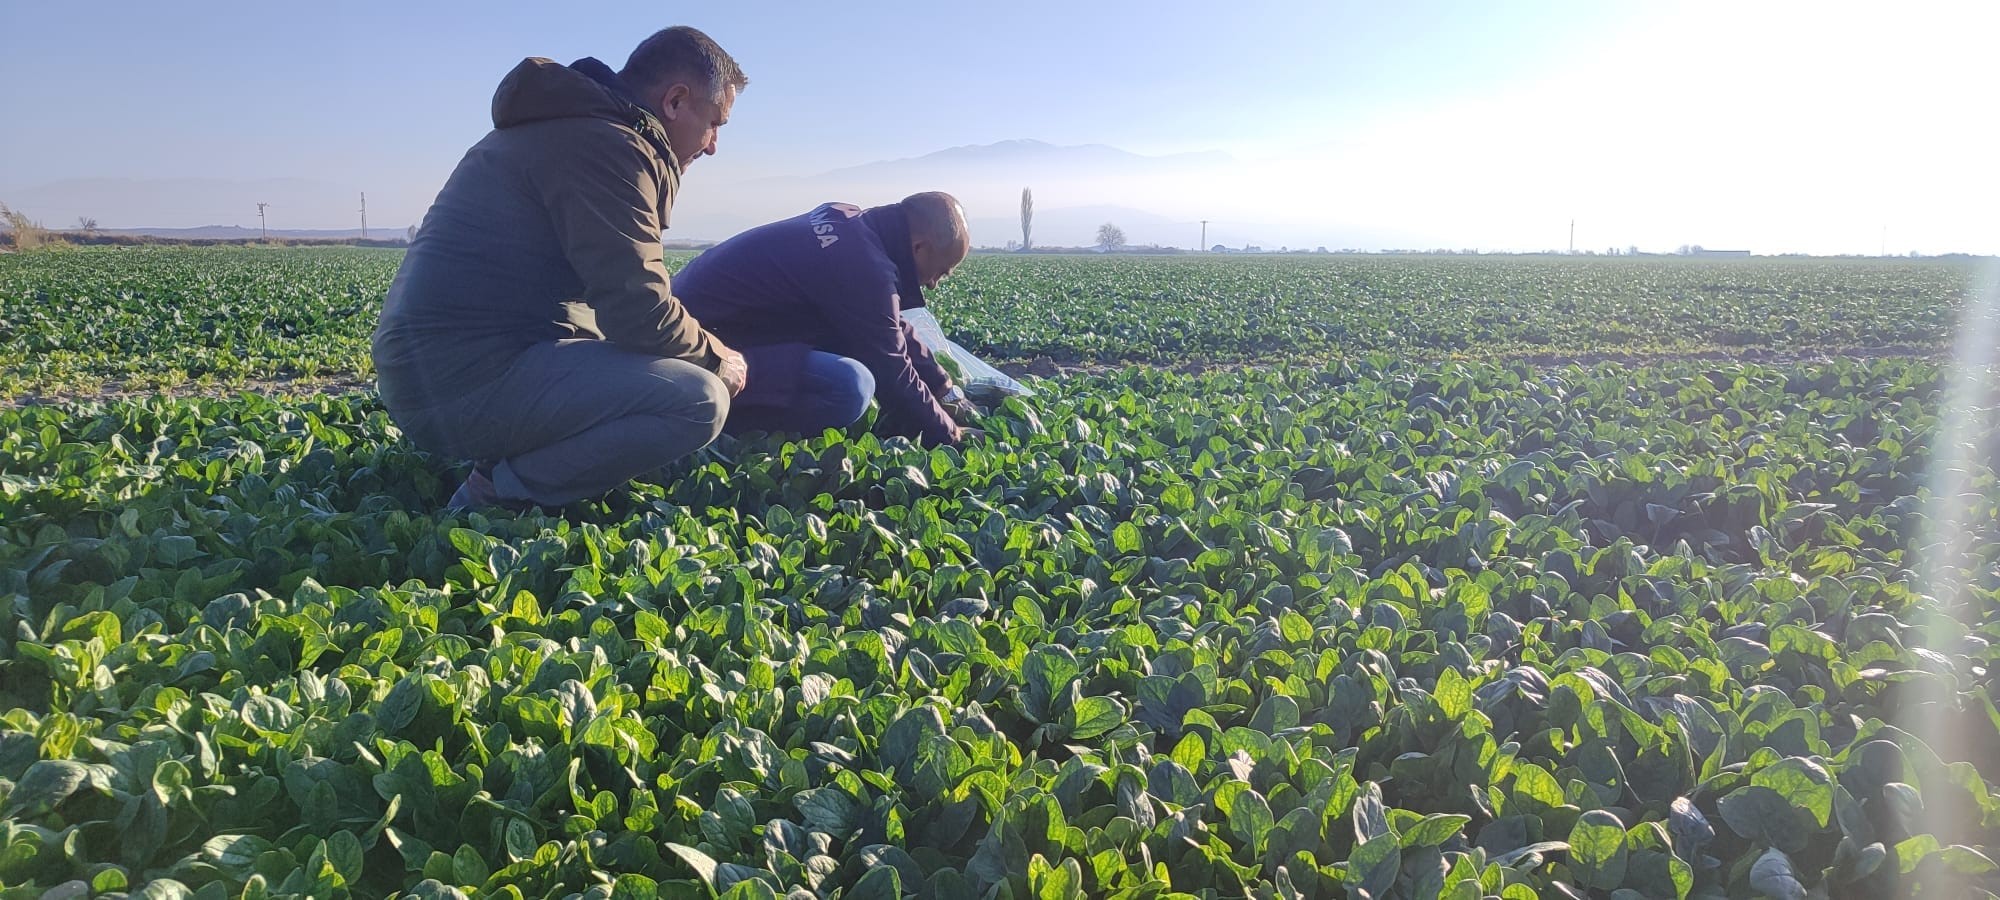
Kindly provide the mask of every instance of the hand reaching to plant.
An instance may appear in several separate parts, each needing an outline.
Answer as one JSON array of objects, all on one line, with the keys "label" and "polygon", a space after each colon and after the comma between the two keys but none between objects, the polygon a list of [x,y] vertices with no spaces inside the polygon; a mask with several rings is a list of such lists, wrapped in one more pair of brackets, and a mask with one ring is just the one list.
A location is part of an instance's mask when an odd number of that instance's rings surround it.
[{"label": "hand reaching to plant", "polygon": [[967,426],[974,424],[986,415],[986,411],[971,400],[962,387],[955,386],[941,399],[941,403],[957,424]]}]

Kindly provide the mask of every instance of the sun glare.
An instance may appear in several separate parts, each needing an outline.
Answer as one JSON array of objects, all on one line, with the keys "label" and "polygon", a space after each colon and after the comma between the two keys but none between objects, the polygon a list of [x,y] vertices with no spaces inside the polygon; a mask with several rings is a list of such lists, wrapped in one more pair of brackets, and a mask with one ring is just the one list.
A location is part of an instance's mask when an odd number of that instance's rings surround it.
[{"label": "sun glare", "polygon": [[[1926,696],[1909,717],[1916,736],[1945,762],[1966,761],[1982,766],[1988,762],[1995,741],[1989,719],[1978,708],[1977,682],[1987,676],[1982,670],[1951,667],[1947,659],[1970,660],[1962,650],[1966,641],[1987,639],[1979,628],[2000,586],[2000,572],[1995,563],[1996,522],[1994,502],[1996,459],[2000,459],[2000,299],[2000,265],[1987,264],[1969,299],[1953,347],[1925,489],[1929,495],[1914,561],[1924,595],[1935,605],[1917,621],[1918,649],[1953,689],[1954,694]],[[1906,776],[1915,780],[1944,778],[1927,759],[1911,759]]]}]

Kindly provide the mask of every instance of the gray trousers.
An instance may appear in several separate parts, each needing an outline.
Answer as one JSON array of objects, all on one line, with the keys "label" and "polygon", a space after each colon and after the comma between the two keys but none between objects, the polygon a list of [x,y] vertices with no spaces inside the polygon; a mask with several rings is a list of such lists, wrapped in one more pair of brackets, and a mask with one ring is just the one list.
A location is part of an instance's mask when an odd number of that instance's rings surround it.
[{"label": "gray trousers", "polygon": [[552,507],[599,495],[707,445],[718,436],[729,410],[729,394],[718,376],[692,363],[634,352],[603,340],[575,339],[532,345],[497,378],[452,402],[424,408],[389,410],[392,418],[416,445],[439,455],[494,463],[492,481],[501,498]]}]

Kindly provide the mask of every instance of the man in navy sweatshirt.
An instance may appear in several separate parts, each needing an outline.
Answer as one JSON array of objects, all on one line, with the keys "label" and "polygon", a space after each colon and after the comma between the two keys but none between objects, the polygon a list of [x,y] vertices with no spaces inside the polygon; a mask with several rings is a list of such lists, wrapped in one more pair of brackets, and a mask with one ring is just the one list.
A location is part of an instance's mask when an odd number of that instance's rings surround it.
[{"label": "man in navy sweatshirt", "polygon": [[879,428],[933,445],[958,445],[970,435],[961,425],[979,414],[902,317],[901,310],[924,306],[923,290],[934,287],[967,256],[971,242],[961,206],[949,194],[927,191],[889,205],[864,209],[845,203],[826,203],[803,215],[754,228],[705,251],[674,276],[676,294],[691,315],[720,340],[741,352],[747,364],[747,384],[731,403],[724,430],[733,433],[755,430],[806,433],[847,426],[861,417],[871,398],[880,403]]}]

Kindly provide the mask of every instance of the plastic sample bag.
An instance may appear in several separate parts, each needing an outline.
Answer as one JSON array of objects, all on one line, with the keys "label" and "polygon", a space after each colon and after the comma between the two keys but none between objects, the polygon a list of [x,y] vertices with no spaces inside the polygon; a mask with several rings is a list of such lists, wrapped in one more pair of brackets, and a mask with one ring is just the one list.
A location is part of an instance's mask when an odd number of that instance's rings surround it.
[{"label": "plastic sample bag", "polygon": [[968,396],[979,403],[994,403],[1011,396],[1032,396],[1034,392],[1016,380],[981,360],[946,336],[936,318],[925,308],[902,310],[902,317],[910,323],[919,337],[944,366],[964,388]]}]

